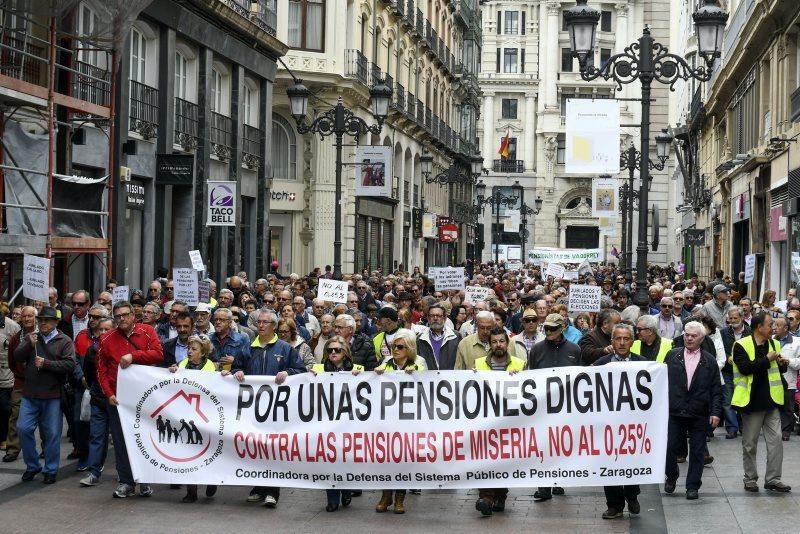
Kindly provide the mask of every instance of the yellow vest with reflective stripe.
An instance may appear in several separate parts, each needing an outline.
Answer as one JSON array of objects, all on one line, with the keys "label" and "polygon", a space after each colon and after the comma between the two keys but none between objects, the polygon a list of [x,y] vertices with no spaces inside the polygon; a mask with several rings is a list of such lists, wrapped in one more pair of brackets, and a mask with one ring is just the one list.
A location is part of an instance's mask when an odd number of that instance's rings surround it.
[{"label": "yellow vest with reflective stripe", "polygon": [[[326,372],[324,368],[324,363],[319,363],[321,364],[315,364],[312,366],[312,370],[316,373],[321,373]],[[354,364],[352,370],[357,371],[363,371],[364,369],[363,365]]]},{"label": "yellow vest with reflective stripe", "polygon": [[[526,365],[526,361],[522,359],[509,355],[510,359],[506,367],[506,371],[523,371]],[[488,357],[483,357],[475,360],[475,369],[481,371],[489,371],[493,370],[488,360]]]},{"label": "yellow vest with reflective stripe", "polygon": [[[734,361],[733,366],[734,390],[731,402],[731,406],[741,407],[745,407],[749,404],[751,388],[753,379],[752,375],[742,375]],[[778,406],[782,406],[784,402],[784,391],[779,368],[776,361],[772,361],[767,372],[770,395],[772,399]],[[737,343],[743,348],[751,361],[755,361],[755,344],[752,335],[742,338],[734,343],[734,348]],[[780,354],[780,344],[768,339],[771,350]]]},{"label": "yellow vest with reflective stripe", "polygon": [[[662,337],[659,349],[656,358],[656,362],[663,363],[668,353],[672,348],[672,340]],[[630,350],[631,354],[641,356],[641,352],[642,340],[635,340],[632,345]]]},{"label": "yellow vest with reflective stripe", "polygon": [[[204,365],[199,371],[205,371],[216,372],[216,366],[213,361],[207,359]],[[177,367],[182,368],[186,368],[189,361],[188,357],[180,361]]]}]

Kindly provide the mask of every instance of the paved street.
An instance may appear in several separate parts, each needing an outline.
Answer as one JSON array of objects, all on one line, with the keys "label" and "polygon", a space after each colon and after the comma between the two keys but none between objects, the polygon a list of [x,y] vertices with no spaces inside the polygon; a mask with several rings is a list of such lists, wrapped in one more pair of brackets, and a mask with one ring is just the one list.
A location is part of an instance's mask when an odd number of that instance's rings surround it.
[{"label": "paved street", "polygon": [[[56,529],[61,534],[76,532],[220,532],[235,524],[238,531],[262,529],[265,524],[282,532],[391,532],[428,531],[485,532],[487,528],[512,532],[530,532],[532,528],[545,532],[574,532],[598,534],[608,532],[745,533],[758,532],[794,532],[798,531],[796,511],[800,505],[798,494],[748,494],[742,489],[740,443],[718,435],[709,446],[716,459],[713,465],[705,470],[700,501],[685,501],[680,480],[678,491],[672,496],[660,495],[656,487],[645,487],[640,498],[642,513],[637,517],[605,522],[600,517],[605,505],[601,488],[567,488],[567,496],[543,503],[533,503],[533,489],[511,490],[506,513],[483,519],[474,509],[476,491],[425,492],[420,496],[408,495],[406,516],[374,513],[377,493],[369,491],[354,499],[350,508],[332,514],[325,512],[325,497],[323,491],[287,490],[282,494],[278,509],[273,511],[244,502],[249,488],[222,488],[212,502],[180,503],[183,491],[157,485],[151,499],[133,498],[118,500],[110,498],[115,485],[113,461],[109,460],[102,485],[92,488],[80,488],[74,462],[65,464],[55,485],[43,486],[40,476],[32,483],[21,483],[22,461],[0,465],[0,522],[4,534],[42,532]],[[800,488],[800,438],[794,437],[784,450],[784,481]],[[760,449],[760,469],[764,467],[764,454]]]}]

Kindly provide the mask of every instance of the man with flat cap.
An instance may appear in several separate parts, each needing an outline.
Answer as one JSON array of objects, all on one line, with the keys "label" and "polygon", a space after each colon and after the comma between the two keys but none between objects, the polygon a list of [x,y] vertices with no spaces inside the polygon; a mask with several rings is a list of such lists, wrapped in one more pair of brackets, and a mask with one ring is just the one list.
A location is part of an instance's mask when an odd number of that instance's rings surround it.
[{"label": "man with flat cap", "polygon": [[379,332],[373,339],[373,345],[377,361],[380,363],[392,357],[391,348],[395,335],[399,329],[399,318],[397,309],[391,306],[383,306],[377,313],[377,324]]},{"label": "man with flat cap", "polygon": [[719,330],[723,329],[727,326],[726,321],[727,314],[733,305],[730,301],[730,290],[725,284],[718,284],[713,287],[713,294],[714,298],[703,305],[703,312],[709,317],[714,320]]}]

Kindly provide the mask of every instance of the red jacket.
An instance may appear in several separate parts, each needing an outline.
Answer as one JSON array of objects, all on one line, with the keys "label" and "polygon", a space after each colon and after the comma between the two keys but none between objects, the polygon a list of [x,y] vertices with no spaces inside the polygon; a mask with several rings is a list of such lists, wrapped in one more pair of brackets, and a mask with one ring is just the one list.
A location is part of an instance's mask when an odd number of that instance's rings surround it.
[{"label": "red jacket", "polygon": [[85,356],[88,349],[93,343],[89,328],[88,328],[78,333],[74,341],[75,349],[75,353],[82,358]]},{"label": "red jacket", "polygon": [[151,326],[136,322],[130,335],[126,337],[117,327],[101,337],[97,358],[97,377],[104,394],[108,397],[116,396],[117,374],[121,357],[129,353],[133,356],[133,364],[148,365],[155,365],[163,362],[163,350],[157,334]]}]

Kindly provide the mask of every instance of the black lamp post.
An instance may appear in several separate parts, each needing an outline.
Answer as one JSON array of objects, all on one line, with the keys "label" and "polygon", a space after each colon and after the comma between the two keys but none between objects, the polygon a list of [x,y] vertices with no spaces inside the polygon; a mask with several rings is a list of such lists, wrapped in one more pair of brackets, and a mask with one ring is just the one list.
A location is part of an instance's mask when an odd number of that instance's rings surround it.
[{"label": "black lamp post", "polygon": [[342,156],[343,138],[345,134],[355,138],[368,133],[379,134],[384,120],[387,116],[392,96],[392,89],[383,81],[379,81],[371,90],[371,111],[377,122],[375,125],[368,125],[365,120],[357,116],[351,111],[344,107],[342,97],[338,98],[336,106],[318,116],[309,124],[304,123],[310,92],[300,79],[295,79],[294,84],[287,89],[291,113],[296,121],[298,132],[302,134],[309,133],[319,134],[321,138],[335,134],[336,148],[335,187],[335,213],[333,279],[342,280],[341,263],[341,248],[342,244],[341,231],[342,167]]},{"label": "black lamp post", "polygon": [[520,206],[521,222],[520,226],[521,252],[523,264],[527,264],[526,257],[526,248],[527,232],[528,216],[534,216],[539,214],[542,208],[543,200],[538,194],[534,202],[534,207],[532,208],[525,204],[524,199],[524,189],[520,183],[516,181],[512,188],[520,200]]},{"label": "black lamp post", "polygon": [[[703,57],[705,64],[694,68],[681,57],[670,53],[666,47],[655,41],[646,26],[638,41],[629,45],[622,53],[614,55],[599,69],[589,59],[595,48],[596,27],[601,15],[599,11],[587,5],[587,0],[576,0],[576,5],[564,11],[564,17],[569,35],[572,55],[578,58],[582,79],[590,81],[601,77],[606,80],[613,79],[618,88],[638,80],[642,87],[641,145],[640,161],[649,162],[651,85],[654,80],[669,85],[672,89],[679,79],[687,80],[693,78],[702,81],[709,81],[714,61],[720,54],[724,29],[728,16],[719,6],[718,0],[704,0],[704,5],[693,15],[698,45],[698,53]],[[647,287],[647,217],[640,217],[638,228],[637,259],[637,289],[633,301],[643,309],[649,302]],[[641,164],[640,171],[642,186],[639,192],[639,204],[644,210],[648,204],[649,165]]]},{"label": "black lamp post", "polygon": [[490,203],[494,205],[496,219],[495,220],[495,230],[492,232],[495,250],[495,265],[499,265],[499,252],[500,230],[499,226],[500,222],[500,206],[505,205],[510,208],[515,205],[520,198],[516,196],[506,196],[497,188],[494,189],[493,193],[489,198],[485,197],[486,187],[483,181],[479,181],[476,186],[477,202],[481,215],[485,205]]},{"label": "black lamp post", "polygon": [[432,172],[433,156],[426,152],[420,158],[421,173],[428,184],[437,183],[441,186],[449,184],[476,184],[483,170],[483,158],[476,154],[470,158],[471,173],[468,175],[459,171],[455,165],[451,165],[447,170],[435,176],[431,176]]}]

